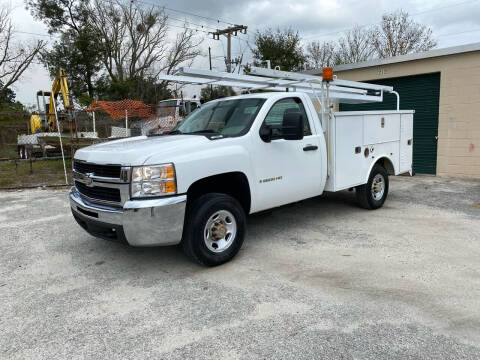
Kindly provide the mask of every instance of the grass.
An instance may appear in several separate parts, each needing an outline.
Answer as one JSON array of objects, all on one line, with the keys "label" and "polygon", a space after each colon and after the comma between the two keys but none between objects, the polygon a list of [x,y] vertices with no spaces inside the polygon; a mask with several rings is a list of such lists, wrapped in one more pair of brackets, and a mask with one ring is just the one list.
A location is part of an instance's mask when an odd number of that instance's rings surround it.
[{"label": "grass", "polygon": [[14,159],[18,157],[17,149],[16,146],[9,146],[5,145],[0,147],[0,158],[5,158]]},{"label": "grass", "polygon": [[[65,184],[63,165],[61,158],[60,160],[46,160],[32,161],[30,169],[30,162],[0,162],[0,188],[51,185]],[[71,162],[69,158],[66,162],[67,176],[70,183],[72,179]]]}]

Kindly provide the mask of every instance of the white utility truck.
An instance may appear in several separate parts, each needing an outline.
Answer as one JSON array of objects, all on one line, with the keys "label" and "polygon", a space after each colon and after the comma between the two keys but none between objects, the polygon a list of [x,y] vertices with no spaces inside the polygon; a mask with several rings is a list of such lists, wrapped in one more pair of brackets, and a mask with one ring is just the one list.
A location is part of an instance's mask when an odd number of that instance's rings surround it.
[{"label": "white utility truck", "polygon": [[[383,206],[389,190],[388,176],[412,172],[413,110],[399,110],[399,96],[390,87],[335,79],[330,69],[326,69],[323,77],[251,67],[250,75],[225,73],[183,67],[176,75],[162,75],[160,79],[195,84],[211,84],[240,87],[249,92],[255,90],[272,91],[251,93],[208,102],[189,115],[167,135],[142,136],[108,142],[80,149],[75,153],[73,165],[75,186],[70,190],[70,200],[73,216],[86,231],[97,237],[126,242],[133,246],[151,246],[181,244],[187,255],[200,263],[211,266],[221,264],[229,260],[239,251],[244,239],[247,215],[320,195],[325,191],[331,192],[355,188],[359,205],[370,210]],[[397,109],[390,111],[334,112],[334,104],[339,102],[356,103],[382,101],[384,92],[395,93],[397,97]]]}]

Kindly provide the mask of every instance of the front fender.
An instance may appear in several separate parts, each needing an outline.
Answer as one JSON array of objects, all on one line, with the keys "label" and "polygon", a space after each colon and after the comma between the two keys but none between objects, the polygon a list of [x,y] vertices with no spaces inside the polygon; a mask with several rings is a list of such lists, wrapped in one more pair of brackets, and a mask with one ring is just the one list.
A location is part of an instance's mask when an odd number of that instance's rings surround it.
[{"label": "front fender", "polygon": [[249,154],[246,148],[240,144],[230,144],[222,147],[206,149],[178,156],[173,160],[175,166],[177,181],[177,189],[178,193],[186,193],[190,185],[201,179],[212,176],[232,172],[241,172],[245,174],[249,183],[252,183],[251,173],[251,164]]}]

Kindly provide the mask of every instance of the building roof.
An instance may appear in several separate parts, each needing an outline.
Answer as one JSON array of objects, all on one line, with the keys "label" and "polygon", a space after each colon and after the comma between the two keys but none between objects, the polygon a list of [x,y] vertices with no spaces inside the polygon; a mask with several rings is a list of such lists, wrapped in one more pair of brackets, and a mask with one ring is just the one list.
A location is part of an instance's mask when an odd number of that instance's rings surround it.
[{"label": "building roof", "polygon": [[[423,52],[397,56],[384,59],[374,59],[358,63],[337,65],[333,68],[335,72],[350,70],[354,69],[371,67],[403,62],[418,60],[451,55],[465,53],[469,52],[480,51],[480,42],[475,43],[433,50]],[[322,70],[320,69],[313,69],[304,72],[310,74],[321,74]]]}]

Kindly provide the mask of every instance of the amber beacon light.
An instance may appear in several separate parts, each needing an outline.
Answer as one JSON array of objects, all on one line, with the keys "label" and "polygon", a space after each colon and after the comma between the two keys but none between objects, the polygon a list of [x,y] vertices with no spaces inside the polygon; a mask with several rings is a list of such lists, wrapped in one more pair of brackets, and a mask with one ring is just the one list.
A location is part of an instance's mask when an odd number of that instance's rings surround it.
[{"label": "amber beacon light", "polygon": [[333,68],[331,67],[326,67],[322,69],[322,77],[323,81],[331,81],[334,79]]}]

